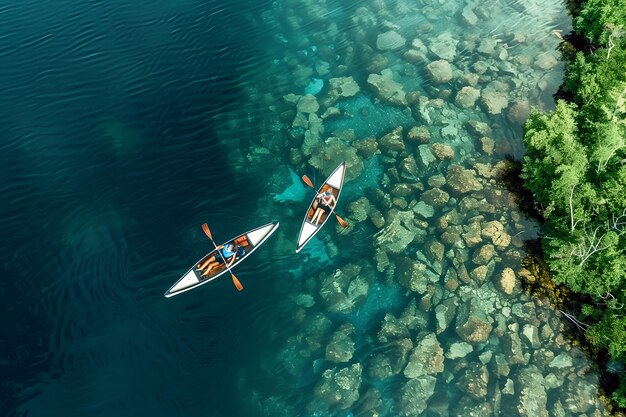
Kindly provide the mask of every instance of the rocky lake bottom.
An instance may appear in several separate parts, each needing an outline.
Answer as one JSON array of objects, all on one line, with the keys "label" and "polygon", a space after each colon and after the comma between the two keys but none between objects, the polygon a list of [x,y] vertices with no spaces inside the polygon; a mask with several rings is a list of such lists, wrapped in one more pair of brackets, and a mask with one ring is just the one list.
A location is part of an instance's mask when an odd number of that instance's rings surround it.
[{"label": "rocky lake bottom", "polygon": [[[607,415],[606,405],[598,398],[598,376],[591,361],[571,339],[568,320],[548,301],[527,295],[520,284],[534,276],[524,265],[525,242],[538,238],[541,226],[521,213],[519,197],[502,179],[523,156],[522,126],[532,107],[550,109],[564,70],[557,49],[560,32],[569,30],[570,21],[564,4],[529,1],[447,2],[368,1],[342,9],[328,2],[291,1],[280,2],[262,15],[263,22],[274,29],[274,47],[267,50],[269,66],[250,76],[238,110],[223,118],[222,141],[230,146],[229,161],[245,176],[251,164],[265,168],[272,178],[262,187],[274,195],[257,203],[258,216],[282,211],[297,218],[309,199],[297,177],[305,172],[320,182],[343,160],[347,163],[347,177],[338,210],[350,224],[348,231],[329,223],[304,252],[305,265],[291,270],[291,279],[275,286],[285,296],[265,327],[269,345],[255,369],[240,376],[249,409],[266,416],[323,415],[354,416],[477,416],[500,415],[541,416]],[[295,223],[280,232],[276,250],[293,251],[288,235],[297,233]],[[272,382],[257,385],[252,375],[260,373]]]}]

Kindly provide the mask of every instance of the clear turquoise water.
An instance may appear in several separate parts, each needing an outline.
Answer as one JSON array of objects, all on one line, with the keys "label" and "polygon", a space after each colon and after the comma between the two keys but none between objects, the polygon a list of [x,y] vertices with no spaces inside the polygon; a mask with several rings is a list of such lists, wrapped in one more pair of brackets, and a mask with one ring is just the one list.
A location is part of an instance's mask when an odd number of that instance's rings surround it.
[{"label": "clear turquoise water", "polygon": [[[587,357],[566,340],[564,319],[547,303],[524,296],[518,287],[507,297],[495,285],[503,267],[519,272],[521,246],[500,255],[489,267],[494,271],[484,282],[468,281],[451,290],[444,278],[431,285],[431,310],[425,294],[409,291],[387,272],[375,270],[376,226],[355,219],[349,205],[375,187],[389,192],[395,182],[388,169],[398,161],[376,155],[352,167],[338,207],[353,226],[346,232],[329,223],[299,256],[294,253],[295,240],[309,197],[293,179],[306,172],[317,184],[335,167],[339,155],[322,155],[321,162],[290,161],[290,149],[300,149],[304,130],[290,129],[295,113],[282,96],[303,93],[314,79],[326,82],[316,96],[323,101],[330,78],[352,76],[362,89],[359,94],[336,102],[342,115],[323,121],[322,141],[335,134],[343,151],[350,147],[341,131],[351,129],[356,140],[382,136],[400,125],[406,130],[424,122],[402,107],[383,103],[367,85],[368,67],[378,34],[391,29],[427,45],[446,31],[457,41],[454,81],[443,86],[432,84],[425,67],[429,60],[410,64],[397,50],[379,53],[405,91],[415,91],[431,103],[431,141],[451,145],[456,157],[424,169],[414,181],[426,192],[430,175],[447,175],[451,163],[471,168],[473,162],[495,165],[500,159],[522,156],[521,126],[504,115],[490,115],[481,104],[464,110],[454,104],[460,76],[472,72],[475,61],[514,64],[515,77],[488,68],[478,84],[508,82],[508,96],[548,109],[563,72],[557,61],[548,69],[533,64],[541,52],[556,55],[557,38],[550,31],[570,28],[565,5],[560,2],[506,1],[476,2],[325,1],[229,2],[186,0],[166,2],[24,2],[0,5],[0,117],[1,181],[3,236],[0,240],[4,278],[0,287],[3,335],[0,345],[0,414],[23,416],[187,416],[434,415],[604,415],[606,411],[596,398],[597,378]],[[443,369],[428,375],[435,389],[410,414],[400,398],[410,379],[401,371],[387,378],[372,377],[373,356],[393,357],[393,340],[382,342],[378,335],[386,313],[397,317],[413,305],[415,326],[406,333],[412,347],[434,334],[444,356]],[[168,300],[161,295],[210,247],[199,226],[206,220],[218,241],[273,220],[282,222],[277,235],[236,271],[246,290],[237,294],[228,278]],[[475,344],[464,359],[449,355],[459,338],[454,322],[437,334],[436,306],[451,298],[462,308],[471,299],[487,300],[490,317],[503,321],[486,342]],[[494,181],[487,184],[493,211],[480,213],[460,197],[435,210],[434,218],[420,224],[426,233],[442,240],[435,219],[459,206],[463,227],[477,214],[486,220],[505,219],[506,229],[521,240],[534,237],[539,226],[524,218],[502,184]],[[361,265],[369,286],[349,311],[335,311],[326,298],[333,275],[353,264]],[[498,371],[492,356],[509,356],[504,339],[533,323],[545,334],[537,346],[522,338],[523,363],[512,363],[507,376]],[[324,384],[330,373],[353,366],[362,366],[360,383],[349,391],[354,398],[333,403]],[[354,353],[345,362],[330,362],[325,349],[344,324],[353,326]],[[471,118],[491,125],[496,151],[488,156],[462,127]],[[534,384],[545,386],[543,408],[527,411],[526,395]],[[505,58],[478,51],[483,39],[493,39]],[[487,374],[484,395],[467,384],[483,371]],[[467,249],[462,243],[441,265],[447,271]],[[460,14],[466,5],[482,18],[473,24],[464,24]],[[416,260],[424,242],[418,239],[401,253]],[[440,134],[447,125],[458,127],[458,137]],[[564,358],[568,366],[557,368],[548,356]],[[419,191],[404,200],[420,199]]]}]

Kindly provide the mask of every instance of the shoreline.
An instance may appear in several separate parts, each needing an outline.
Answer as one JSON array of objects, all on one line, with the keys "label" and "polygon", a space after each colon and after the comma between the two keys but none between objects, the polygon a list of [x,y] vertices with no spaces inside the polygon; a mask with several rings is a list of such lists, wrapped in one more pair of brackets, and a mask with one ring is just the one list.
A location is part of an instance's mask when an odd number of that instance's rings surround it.
[{"label": "shoreline", "polygon": [[[525,241],[525,254],[519,275],[523,290],[532,297],[541,300],[547,300],[555,311],[561,313],[563,322],[569,322],[569,331],[564,333],[571,342],[584,350],[593,362],[600,376],[598,390],[600,399],[605,402],[612,417],[626,417],[626,409],[620,407],[611,399],[611,395],[619,386],[619,378],[606,369],[611,357],[606,352],[597,348],[587,339],[583,330],[577,322],[575,317],[566,316],[581,311],[581,307],[591,301],[591,297],[572,291],[565,285],[555,283],[545,259],[540,237],[536,239]],[[518,206],[523,213],[539,222],[543,221],[541,214],[534,207],[535,202],[530,191],[523,187],[523,180],[520,176],[522,163],[514,160],[510,170],[503,173],[502,179],[508,189],[515,193],[518,200]]]},{"label": "shoreline", "polygon": [[623,331],[626,322],[618,313],[625,301],[623,287],[626,277],[625,267],[626,229],[621,220],[626,214],[623,191],[626,187],[624,161],[625,133],[623,96],[626,84],[623,68],[626,63],[626,44],[623,30],[626,23],[626,2],[618,0],[609,4],[596,0],[569,3],[575,29],[562,38],[559,49],[566,64],[565,77],[555,96],[557,107],[551,112],[532,111],[525,124],[524,141],[527,151],[519,176],[528,192],[529,203],[525,209],[543,220],[544,237],[528,244],[528,252],[524,263],[533,270],[527,285],[532,293],[547,296],[557,307],[562,306],[573,313],[563,313],[571,322],[576,333],[581,332],[581,343],[594,361],[600,373],[600,389],[609,397],[612,411],[622,416],[626,410],[626,378],[608,370],[610,361],[623,370],[623,359],[626,352]]}]

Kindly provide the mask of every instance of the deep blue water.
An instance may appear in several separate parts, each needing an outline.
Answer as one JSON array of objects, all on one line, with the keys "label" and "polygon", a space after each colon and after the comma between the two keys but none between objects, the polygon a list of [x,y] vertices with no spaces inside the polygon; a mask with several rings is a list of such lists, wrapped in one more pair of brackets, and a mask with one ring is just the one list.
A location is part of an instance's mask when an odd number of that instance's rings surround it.
[{"label": "deep blue water", "polygon": [[264,307],[264,280],[270,279],[268,258],[261,250],[239,274],[247,290],[238,295],[228,280],[166,302],[162,294],[194,261],[211,249],[199,226],[207,220],[216,238],[226,239],[266,220],[246,218],[249,202],[258,200],[257,178],[243,178],[230,172],[215,136],[216,120],[238,97],[242,74],[258,59],[265,34],[255,32],[254,19],[268,2],[242,0],[223,2],[192,0],[132,1],[30,1],[0,2],[0,214],[2,218],[1,263],[0,414],[38,416],[240,415],[234,378],[237,369],[254,357],[253,317]]}]

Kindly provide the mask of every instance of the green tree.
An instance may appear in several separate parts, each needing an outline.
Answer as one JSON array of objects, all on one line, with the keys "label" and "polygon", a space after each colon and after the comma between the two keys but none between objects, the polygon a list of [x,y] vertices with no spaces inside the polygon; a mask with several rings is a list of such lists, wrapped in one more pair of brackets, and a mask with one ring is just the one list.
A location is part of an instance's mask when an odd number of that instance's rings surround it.
[{"label": "green tree", "polygon": [[525,182],[525,186],[534,194],[536,198],[545,208],[549,207],[557,210],[557,215],[569,214],[569,204],[572,190],[583,181],[587,166],[587,160],[584,147],[577,141],[576,111],[574,106],[563,101],[559,101],[554,112],[549,114],[544,114],[533,111],[525,126],[524,142],[527,150],[521,175]]},{"label": "green tree", "polygon": [[626,0],[589,0],[584,3],[579,15],[574,20],[574,27],[576,32],[584,36],[592,43],[599,46],[604,46],[608,44],[612,32],[616,26],[618,27],[626,21]]},{"label": "green tree", "polygon": [[592,133],[594,145],[590,157],[590,162],[595,166],[596,174],[598,174],[605,170],[607,166],[620,152],[626,145],[626,140],[623,127],[619,124],[614,122],[606,122],[608,123],[594,124]]},{"label": "green tree", "polygon": [[[567,56],[571,61],[567,67],[562,89],[572,95],[572,103],[558,102],[555,112],[547,114],[533,112],[525,127],[524,141],[528,150],[522,172],[525,186],[533,192],[536,202],[544,208],[545,236],[542,241],[545,256],[555,282],[565,284],[575,292],[588,294],[594,302],[584,306],[581,313],[591,324],[580,323],[589,341],[599,349],[606,349],[613,359],[626,362],[626,29],[626,0],[587,0],[574,21],[575,32],[589,41],[582,51]],[[626,407],[626,374],[621,374],[619,387],[611,396],[619,406]]]},{"label": "green tree", "polygon": [[606,309],[600,322],[589,327],[587,331],[587,337],[591,340],[593,344],[599,347],[606,348],[611,356],[616,359],[626,359],[624,355],[626,352],[626,317],[623,316],[624,312],[621,304],[611,308]]}]

